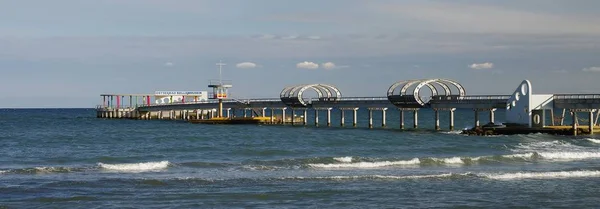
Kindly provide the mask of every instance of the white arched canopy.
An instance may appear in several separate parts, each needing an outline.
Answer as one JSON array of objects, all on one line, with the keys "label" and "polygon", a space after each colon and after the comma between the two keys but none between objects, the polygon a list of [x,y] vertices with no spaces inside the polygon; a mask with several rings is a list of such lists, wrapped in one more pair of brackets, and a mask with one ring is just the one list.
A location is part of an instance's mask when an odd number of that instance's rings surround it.
[{"label": "white arched canopy", "polygon": [[[463,86],[459,83],[455,81],[447,79],[423,79],[419,80],[410,80],[400,81],[392,84],[388,90],[387,95],[389,100],[395,105],[401,107],[422,107],[426,105],[426,103],[422,98],[419,93],[421,88],[425,87],[429,88],[431,92],[431,96],[437,96],[441,92],[446,96],[454,95],[459,96],[465,96],[466,92]],[[412,93],[407,91],[412,88]]]},{"label": "white arched canopy", "polygon": [[303,97],[303,93],[307,90],[312,90],[316,92],[318,97],[319,101],[337,101],[342,95],[338,88],[334,86],[326,84],[304,84],[302,85],[292,86],[284,88],[280,94],[281,101],[288,106],[295,107],[306,107],[311,101],[305,101]]}]

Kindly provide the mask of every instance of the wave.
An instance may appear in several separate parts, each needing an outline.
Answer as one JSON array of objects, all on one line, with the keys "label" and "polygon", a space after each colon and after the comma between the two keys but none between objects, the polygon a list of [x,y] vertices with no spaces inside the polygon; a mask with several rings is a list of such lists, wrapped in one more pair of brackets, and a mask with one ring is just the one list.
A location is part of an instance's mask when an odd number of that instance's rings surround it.
[{"label": "wave", "polygon": [[594,143],[600,144],[600,139],[586,138],[586,140],[591,142]]},{"label": "wave", "polygon": [[134,163],[116,164],[112,164],[98,163],[98,167],[108,170],[118,171],[131,172],[136,172],[145,171],[160,170],[165,169],[170,165],[169,161],[162,161],[158,162],[154,162]]},{"label": "wave", "polygon": [[352,162],[352,158],[351,156],[348,156],[344,157],[334,157],[333,159],[339,162],[348,163]]},{"label": "wave", "polygon": [[415,158],[408,160],[392,160],[365,162],[354,162],[348,163],[344,162],[328,163],[317,163],[307,164],[307,166],[314,168],[329,169],[352,168],[374,168],[394,166],[416,166],[455,165],[468,165],[494,163],[507,163],[516,162],[539,161],[569,161],[595,159],[600,159],[600,152],[529,152],[527,153],[521,153],[502,155],[487,156],[467,157],[460,157],[458,156],[443,158],[426,157],[422,158]]},{"label": "wave", "polygon": [[412,165],[416,165],[420,164],[420,160],[418,158],[414,158],[410,160],[390,161],[372,162],[368,162],[345,163],[321,164],[308,164],[308,166],[316,168],[371,168],[384,167],[391,166]]},{"label": "wave", "polygon": [[90,168],[64,167],[34,167],[30,168],[20,168],[16,169],[4,170],[0,171],[0,174],[44,174],[59,173],[63,173],[78,172],[83,171],[88,169]]},{"label": "wave", "polygon": [[470,178],[475,178],[497,180],[510,180],[533,179],[554,179],[579,178],[600,177],[600,171],[584,170],[582,171],[563,171],[541,172],[528,172],[506,173],[448,173],[436,174],[414,175],[401,176],[389,175],[368,175],[346,176],[326,176],[304,177],[287,177],[279,178],[284,180],[288,179],[297,180],[380,180],[378,179],[384,180],[388,179],[391,180],[414,179],[447,179]]},{"label": "wave", "polygon": [[458,174],[447,173],[443,174],[421,175],[400,176],[388,175],[367,175],[345,176],[326,176],[304,177],[299,176],[295,177],[283,177],[279,179],[285,180],[289,179],[298,180],[357,180],[380,179],[413,179],[436,178],[442,178],[457,177],[469,175],[470,174]]},{"label": "wave", "polygon": [[500,180],[506,180],[529,179],[548,179],[569,178],[573,178],[596,177],[600,177],[600,171],[558,171],[554,172],[520,172],[516,173],[494,174],[479,174],[479,176],[491,179]]}]

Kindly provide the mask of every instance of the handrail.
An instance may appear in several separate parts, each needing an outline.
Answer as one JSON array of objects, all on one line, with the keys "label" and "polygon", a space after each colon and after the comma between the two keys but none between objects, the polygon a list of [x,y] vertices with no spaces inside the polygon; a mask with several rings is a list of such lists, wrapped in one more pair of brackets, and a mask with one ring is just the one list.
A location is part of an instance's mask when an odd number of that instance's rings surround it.
[{"label": "handrail", "polygon": [[557,94],[553,95],[554,100],[555,99],[600,99],[600,94]]},{"label": "handrail", "polygon": [[432,95],[431,100],[437,101],[448,100],[506,100],[510,99],[511,95],[469,95],[465,96],[453,95],[443,96],[445,95],[439,95],[437,96],[433,96]]}]

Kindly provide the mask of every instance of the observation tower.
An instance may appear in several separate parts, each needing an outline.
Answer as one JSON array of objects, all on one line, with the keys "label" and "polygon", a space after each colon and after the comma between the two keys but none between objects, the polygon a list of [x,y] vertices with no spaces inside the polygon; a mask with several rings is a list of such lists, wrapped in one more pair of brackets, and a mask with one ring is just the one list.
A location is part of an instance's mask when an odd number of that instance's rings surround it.
[{"label": "observation tower", "polygon": [[226,65],[226,64],[221,61],[215,65],[219,66],[219,80],[210,80],[209,83],[208,87],[213,89],[213,92],[210,98],[211,99],[218,99],[218,108],[217,112],[218,118],[223,118],[223,99],[227,99],[228,97],[228,89],[233,87],[232,86],[231,81],[225,81],[225,83],[222,79],[222,67]]}]

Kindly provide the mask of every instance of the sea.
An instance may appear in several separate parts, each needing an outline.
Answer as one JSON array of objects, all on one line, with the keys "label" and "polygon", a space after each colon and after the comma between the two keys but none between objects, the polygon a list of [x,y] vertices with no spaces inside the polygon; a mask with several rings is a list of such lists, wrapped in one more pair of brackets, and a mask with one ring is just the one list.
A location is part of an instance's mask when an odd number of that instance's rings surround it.
[{"label": "sea", "polygon": [[[473,127],[473,110],[457,110],[456,115],[456,131],[448,131],[447,112],[441,112],[441,131],[433,131],[433,112],[423,109],[419,114],[419,129],[412,131],[412,114],[405,114],[406,130],[399,130],[399,111],[387,110],[387,127],[381,127],[381,112],[374,112],[374,129],[369,129],[366,109],[359,110],[357,127],[351,127],[351,114],[346,114],[346,127],[340,127],[339,112],[333,111],[331,127],[327,127],[322,112],[318,128],[310,117],[308,125],[206,125],[175,121],[108,119],[96,118],[95,109],[0,109],[0,208],[322,208],[597,208],[600,202],[600,136],[558,136],[542,134],[499,136],[468,136],[460,134],[460,129]],[[504,112],[498,109],[497,120],[501,122]],[[481,113],[482,124],[487,122],[486,113]]]}]

